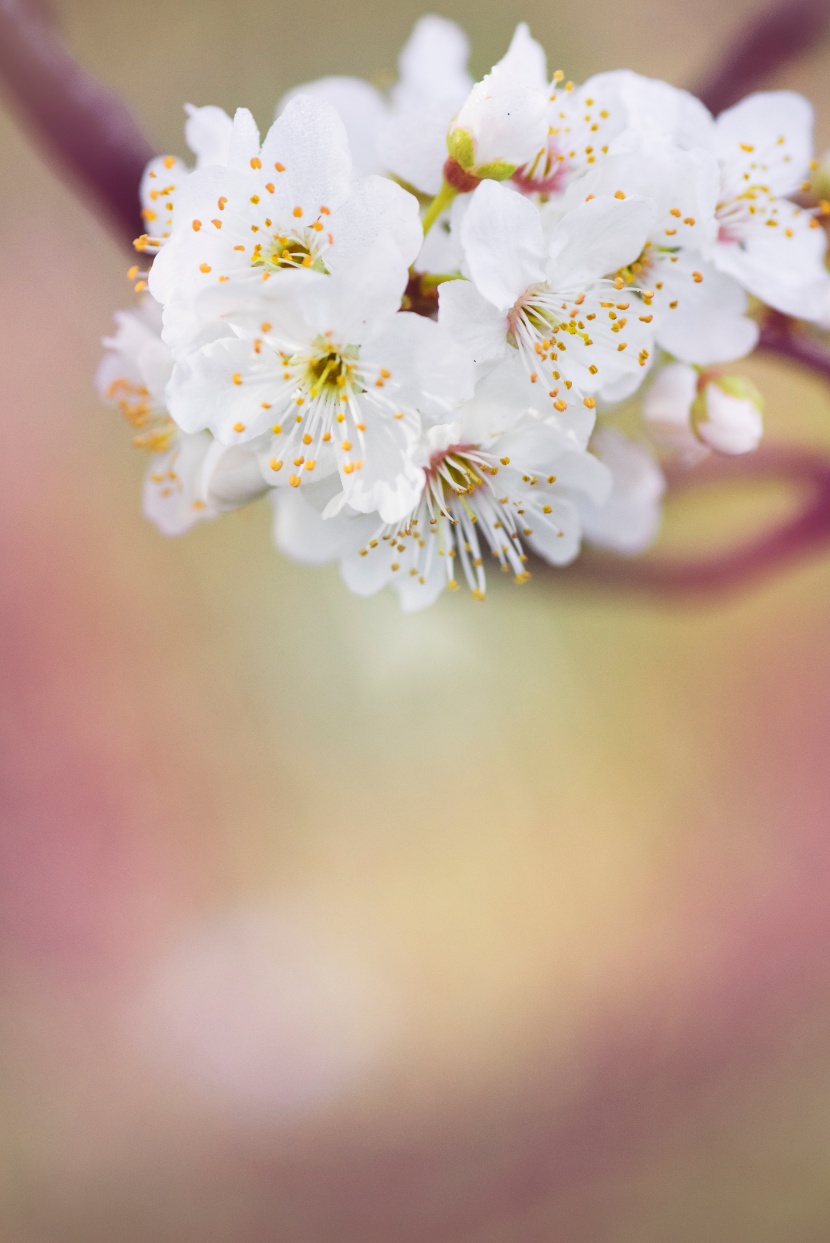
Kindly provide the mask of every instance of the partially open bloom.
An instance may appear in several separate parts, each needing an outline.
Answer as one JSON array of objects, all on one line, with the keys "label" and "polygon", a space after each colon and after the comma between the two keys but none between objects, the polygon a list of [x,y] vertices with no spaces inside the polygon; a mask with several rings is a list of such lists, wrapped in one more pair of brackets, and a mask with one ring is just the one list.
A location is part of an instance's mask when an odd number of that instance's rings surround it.
[{"label": "partially open bloom", "polygon": [[468,178],[505,180],[527,163],[544,144],[547,131],[548,91],[544,51],[532,38],[526,25],[520,23],[506,54],[481,81],[475,85],[452,122],[446,141],[452,163]]},{"label": "partially open bloom", "polygon": [[[421,608],[460,584],[484,598],[488,563],[523,583],[535,560],[564,566],[588,543],[625,556],[645,552],[658,533],[666,483],[655,454],[670,451],[687,468],[711,453],[738,454],[756,449],[762,434],[761,395],[730,366],[772,335],[781,314],[830,325],[830,280],[825,263],[821,169],[812,167],[812,111],[790,91],[754,95],[715,119],[687,92],[624,70],[600,73],[578,86],[549,69],[545,52],[521,22],[505,55],[478,84],[469,79],[467,37],[452,23],[431,15],[418,22],[400,57],[398,82],[387,91],[342,75],[289,91],[264,139],[247,109],[189,108],[185,135],[194,160],[152,160],[140,189],[146,232],[135,244],[146,262],[128,273],[143,302],[120,316],[99,373],[100,394],[121,409],[152,456],[145,486],[145,513],[168,535],[268,494],[274,506],[276,543],[289,556],[310,564],[338,562],[347,585],[364,596],[391,584],[406,609]],[[646,380],[641,413],[618,404],[635,398]]]}]

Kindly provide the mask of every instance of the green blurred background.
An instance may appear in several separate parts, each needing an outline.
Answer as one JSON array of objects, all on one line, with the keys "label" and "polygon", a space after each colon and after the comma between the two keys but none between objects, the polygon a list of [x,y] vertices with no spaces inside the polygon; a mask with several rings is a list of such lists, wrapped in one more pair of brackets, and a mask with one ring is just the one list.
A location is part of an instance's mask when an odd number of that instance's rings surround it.
[{"label": "green blurred background", "polygon": [[[518,591],[499,582],[484,608],[458,592],[421,616],[402,616],[392,596],[360,601],[341,587],[336,570],[308,570],[281,561],[271,547],[267,506],[236,514],[168,543],[140,518],[141,459],[116,415],[99,405],[91,382],[113,309],[129,304],[128,257],[62,184],[7,115],[0,118],[0,420],[0,1238],[3,1243],[746,1243],[822,1243],[830,1237],[830,561],[809,563],[730,603],[656,604],[539,580]],[[249,105],[265,127],[283,90],[324,73],[354,73],[387,83],[419,8],[370,0],[281,6],[256,0],[60,0],[55,11],[80,61],[123,93],[161,151],[182,152],[182,102]],[[465,2],[440,7],[469,30],[477,72],[497,59],[521,18],[573,78],[621,65],[688,85],[707,71],[755,5],[688,0],[502,5]],[[769,441],[830,444],[830,399],[815,381],[769,363],[750,366],[769,398]],[[765,492],[760,508],[731,502],[669,518],[666,540],[729,539],[781,501]],[[827,45],[780,78],[816,102],[820,150],[830,142]]]}]

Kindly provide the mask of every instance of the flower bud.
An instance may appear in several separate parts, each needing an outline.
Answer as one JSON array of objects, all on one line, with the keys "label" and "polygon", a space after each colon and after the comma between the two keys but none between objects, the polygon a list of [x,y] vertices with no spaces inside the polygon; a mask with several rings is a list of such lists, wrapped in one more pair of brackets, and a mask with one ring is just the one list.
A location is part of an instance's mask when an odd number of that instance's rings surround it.
[{"label": "flower bud", "polygon": [[471,91],[450,127],[447,142],[450,159],[464,172],[480,179],[505,180],[537,154],[546,144],[548,128],[548,93],[544,67],[544,53],[531,37],[525,25],[521,24],[517,29],[507,54]]},{"label": "flower bud", "polygon": [[762,418],[763,400],[761,393],[751,381],[741,376],[721,376],[705,384],[692,406],[691,420],[695,433],[706,446],[718,453],[734,455],[750,452],[756,449],[761,439],[763,428]]}]

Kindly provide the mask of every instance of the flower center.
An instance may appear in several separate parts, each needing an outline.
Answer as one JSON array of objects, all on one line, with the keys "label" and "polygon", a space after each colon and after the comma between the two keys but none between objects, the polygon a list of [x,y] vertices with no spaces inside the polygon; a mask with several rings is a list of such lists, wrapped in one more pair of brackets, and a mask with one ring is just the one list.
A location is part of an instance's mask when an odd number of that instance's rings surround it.
[{"label": "flower center", "polygon": [[275,234],[269,243],[257,243],[253,249],[251,261],[253,267],[273,271],[302,267],[309,268],[326,273],[327,270],[321,258],[317,235],[309,238],[307,229],[304,236]]}]

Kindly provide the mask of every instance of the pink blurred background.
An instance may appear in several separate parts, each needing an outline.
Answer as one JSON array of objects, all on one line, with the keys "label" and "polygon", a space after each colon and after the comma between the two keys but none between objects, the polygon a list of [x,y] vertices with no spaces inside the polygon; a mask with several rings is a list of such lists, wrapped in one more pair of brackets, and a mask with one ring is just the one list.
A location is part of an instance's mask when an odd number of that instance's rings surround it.
[{"label": "pink blurred background", "polygon": [[[128,257],[60,182],[8,116],[0,117],[0,193],[3,465],[0,507],[0,1239],[5,1243],[259,1243],[744,1243],[821,1243],[830,1237],[830,645],[830,562],[814,561],[730,603],[658,605],[548,582],[494,591],[485,608],[457,596],[414,618],[401,615],[393,598],[351,598],[332,571],[309,571],[278,559],[263,506],[167,542],[140,518],[141,459],[115,415],[98,404],[91,382],[113,309],[129,304]],[[282,90],[325,72],[357,72],[383,82],[419,9],[372,0],[278,8],[263,1],[60,0],[56,12],[79,59],[125,94],[161,150],[181,151],[181,103],[250,104],[265,125]],[[618,64],[687,84],[705,71],[754,4],[707,0],[510,6],[464,2],[441,8],[469,29],[479,72],[498,56],[521,17],[574,78]],[[767,394],[769,440],[830,445],[830,400],[816,382],[777,365],[750,367]],[[665,541],[730,535],[780,502],[765,494],[760,508],[734,503],[669,518]],[[830,143],[827,46],[779,78],[815,100],[820,146]]]}]

